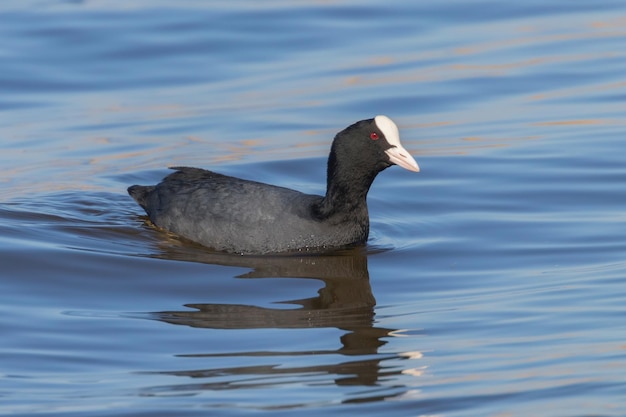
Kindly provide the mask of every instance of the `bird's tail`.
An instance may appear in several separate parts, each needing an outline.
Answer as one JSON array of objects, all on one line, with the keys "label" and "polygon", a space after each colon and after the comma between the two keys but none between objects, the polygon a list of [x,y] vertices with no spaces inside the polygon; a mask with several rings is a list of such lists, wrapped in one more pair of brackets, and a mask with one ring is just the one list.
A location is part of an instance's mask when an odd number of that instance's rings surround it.
[{"label": "bird's tail", "polygon": [[127,190],[129,194],[142,208],[146,209],[146,201],[150,193],[154,190],[155,186],[150,186],[132,185]]}]

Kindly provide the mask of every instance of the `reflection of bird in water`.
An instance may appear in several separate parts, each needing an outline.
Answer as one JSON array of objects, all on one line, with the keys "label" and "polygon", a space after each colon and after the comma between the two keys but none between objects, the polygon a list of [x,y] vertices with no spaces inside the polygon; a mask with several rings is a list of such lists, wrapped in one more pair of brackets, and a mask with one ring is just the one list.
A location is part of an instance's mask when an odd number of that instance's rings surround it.
[{"label": "reflection of bird in water", "polygon": [[[313,372],[335,375],[335,384],[340,385],[372,385],[385,375],[401,373],[402,369],[385,369],[380,362],[401,357],[394,354],[371,358],[385,342],[382,338],[387,337],[394,330],[374,327],[374,312],[375,300],[370,286],[365,249],[355,248],[350,250],[317,256],[245,257],[212,253],[204,251],[171,253],[162,257],[190,260],[239,267],[245,266],[253,269],[238,278],[312,278],[321,280],[326,285],[318,291],[318,296],[304,299],[278,302],[299,305],[296,309],[274,309],[241,304],[198,303],[185,305],[195,311],[164,311],[153,313],[154,317],[163,322],[200,328],[225,329],[254,329],[271,328],[294,329],[333,327],[346,331],[340,338],[342,347],[336,350],[292,351],[281,349],[268,352],[201,353],[183,356],[190,357],[274,357],[324,355],[348,355],[352,356],[367,355],[367,358],[340,363],[326,364],[292,368],[274,364],[270,365],[177,371],[169,371],[164,373],[197,378],[208,378],[227,375],[266,376],[306,374]],[[195,384],[188,389],[232,389],[238,387],[231,382],[222,382]]]},{"label": "reflection of bird in water", "polygon": [[240,304],[195,303],[185,305],[196,311],[167,311],[155,313],[159,320],[171,323],[197,327],[221,329],[300,328],[334,327],[352,332],[341,337],[345,349],[361,353],[365,349],[376,348],[384,343],[378,339],[387,335],[390,330],[373,328],[375,299],[372,293],[367,266],[367,257],[363,248],[355,248],[350,250],[335,252],[326,255],[308,256],[245,257],[202,251],[179,253],[174,256],[178,259],[184,258],[194,261],[240,267],[248,267],[253,270],[238,278],[301,278],[318,279],[324,282],[324,287],[319,290],[317,296],[300,300],[274,301],[283,304],[299,304],[301,308],[287,309],[276,309]]}]

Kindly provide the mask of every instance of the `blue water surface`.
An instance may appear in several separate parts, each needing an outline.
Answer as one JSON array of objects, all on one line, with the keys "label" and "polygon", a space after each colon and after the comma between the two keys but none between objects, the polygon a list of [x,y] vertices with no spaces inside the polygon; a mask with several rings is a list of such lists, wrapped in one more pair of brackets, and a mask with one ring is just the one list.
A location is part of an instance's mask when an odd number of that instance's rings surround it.
[{"label": "blue water surface", "polygon": [[[362,416],[626,416],[626,167],[622,151],[626,132],[626,4],[621,1],[442,1],[438,2],[310,1],[82,1],[30,0],[0,4],[0,329],[0,415],[21,416],[357,415]],[[210,251],[153,228],[124,190],[131,184],[154,184],[168,173],[167,166],[195,166],[314,193],[324,193],[326,160],[333,135],[355,121],[386,113],[399,125],[402,141],[423,168],[418,175],[393,166],[377,177],[368,197],[372,232],[367,246],[318,255],[265,257],[228,255]]]}]

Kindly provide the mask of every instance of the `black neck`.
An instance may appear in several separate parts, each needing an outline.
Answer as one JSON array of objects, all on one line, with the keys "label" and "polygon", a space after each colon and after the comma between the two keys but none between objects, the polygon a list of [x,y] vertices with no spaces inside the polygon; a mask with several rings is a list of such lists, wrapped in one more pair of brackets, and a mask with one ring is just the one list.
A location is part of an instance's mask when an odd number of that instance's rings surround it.
[{"label": "black neck", "polygon": [[333,216],[367,216],[367,194],[378,172],[359,165],[338,165],[336,159],[335,154],[331,153],[328,163],[327,178],[327,188],[326,195],[317,208],[317,214],[322,218],[327,218]]}]

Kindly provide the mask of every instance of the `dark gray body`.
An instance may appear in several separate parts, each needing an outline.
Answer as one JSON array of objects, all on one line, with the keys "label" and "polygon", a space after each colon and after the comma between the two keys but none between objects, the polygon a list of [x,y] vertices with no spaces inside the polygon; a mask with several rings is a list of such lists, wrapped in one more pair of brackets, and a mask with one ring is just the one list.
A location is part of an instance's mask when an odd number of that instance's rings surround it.
[{"label": "dark gray body", "polygon": [[357,122],[338,133],[332,143],[327,166],[327,188],[324,196],[306,194],[290,189],[232,177],[197,168],[173,168],[177,171],[155,186],[132,185],[127,191],[146,211],[153,223],[159,227],[216,250],[245,254],[260,254],[307,250],[322,250],[366,243],[369,232],[369,219],[366,199],[370,187],[379,172],[395,163],[414,172],[420,171],[417,163],[400,144],[397,127],[386,115]]},{"label": "dark gray body", "polygon": [[168,176],[156,186],[131,186],[128,192],[146,211],[152,222],[159,227],[216,250],[246,254],[283,252],[297,250],[315,250],[367,242],[369,228],[369,219],[364,198],[361,205],[353,205],[349,215],[342,213],[321,214],[320,209],[325,201],[323,196],[306,194],[290,189],[236,178],[197,168],[173,168],[178,171]]}]

